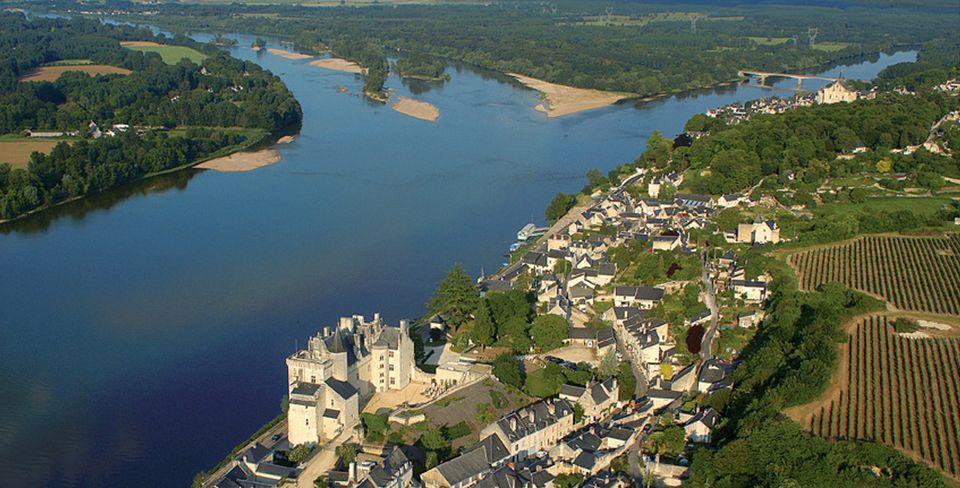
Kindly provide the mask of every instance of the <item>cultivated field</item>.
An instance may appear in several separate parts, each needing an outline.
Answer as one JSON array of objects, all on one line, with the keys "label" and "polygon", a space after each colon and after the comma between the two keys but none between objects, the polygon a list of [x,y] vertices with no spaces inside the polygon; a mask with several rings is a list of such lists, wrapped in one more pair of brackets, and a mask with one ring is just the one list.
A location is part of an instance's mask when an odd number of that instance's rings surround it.
[{"label": "cultivated field", "polygon": [[56,81],[64,72],[72,71],[85,73],[91,76],[106,74],[116,74],[127,75],[132,72],[127,69],[106,65],[84,64],[82,65],[55,65],[40,67],[21,77],[18,81],[29,82]]},{"label": "cultivated field", "polygon": [[960,235],[950,235],[945,237],[863,236],[841,244],[820,247],[791,254],[787,260],[797,271],[801,288],[808,290],[828,282],[839,282],[853,288],[883,298],[897,309],[960,316]]},{"label": "cultivated field", "polygon": [[33,140],[29,139],[7,140],[0,139],[0,163],[10,163],[13,168],[24,168],[28,165],[31,153],[36,152],[47,154],[61,141],[59,139],[47,140]]},{"label": "cultivated field", "polygon": [[189,47],[172,45],[165,45],[147,41],[128,41],[121,42],[121,46],[125,48],[142,52],[154,52],[159,54],[164,62],[168,64],[176,64],[183,58],[187,58],[193,62],[199,64],[208,56]]},{"label": "cultivated field", "polygon": [[872,440],[894,447],[943,471],[953,478],[960,480],[960,338],[909,338],[895,333],[891,320],[884,316],[871,316],[854,322],[849,329],[851,341],[841,347],[840,366],[830,390],[817,402],[789,409],[786,413],[812,433],[826,438]]}]

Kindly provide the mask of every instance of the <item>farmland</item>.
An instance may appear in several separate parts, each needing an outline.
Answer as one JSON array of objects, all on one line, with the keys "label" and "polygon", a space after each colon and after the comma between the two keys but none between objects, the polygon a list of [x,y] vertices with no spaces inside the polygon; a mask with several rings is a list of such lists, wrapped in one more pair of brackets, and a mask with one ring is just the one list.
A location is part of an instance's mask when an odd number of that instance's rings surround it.
[{"label": "farmland", "polygon": [[864,236],[843,243],[800,251],[789,256],[788,261],[796,270],[802,289],[809,290],[828,282],[839,282],[850,287],[883,298],[896,309],[950,315],[960,315],[960,236],[954,234],[942,237]]},{"label": "farmland", "polygon": [[852,322],[848,330],[851,336],[849,343],[841,345],[840,366],[830,390],[817,402],[790,409],[786,413],[809,431],[825,438],[871,440],[894,447],[943,471],[955,479],[960,479],[960,338],[910,338],[896,333],[892,325],[893,319],[885,316],[869,316]]},{"label": "farmland", "polygon": [[151,52],[158,53],[164,62],[171,65],[176,64],[183,58],[187,58],[194,63],[201,63],[207,56],[200,52],[188,47],[182,46],[158,44],[154,42],[140,41],[132,41],[130,42],[121,42],[121,45],[125,48],[142,52]]},{"label": "farmland", "polygon": [[30,160],[30,155],[34,152],[39,152],[47,154],[64,138],[36,139],[25,138],[13,135],[0,136],[0,163],[9,163],[14,168],[22,168],[26,167]]},{"label": "farmland", "polygon": [[76,64],[74,65],[53,65],[40,67],[21,77],[18,81],[27,82],[54,81],[60,78],[62,74],[69,71],[85,73],[92,76],[108,74],[114,74],[127,75],[132,72],[127,69],[107,65],[87,64]]}]

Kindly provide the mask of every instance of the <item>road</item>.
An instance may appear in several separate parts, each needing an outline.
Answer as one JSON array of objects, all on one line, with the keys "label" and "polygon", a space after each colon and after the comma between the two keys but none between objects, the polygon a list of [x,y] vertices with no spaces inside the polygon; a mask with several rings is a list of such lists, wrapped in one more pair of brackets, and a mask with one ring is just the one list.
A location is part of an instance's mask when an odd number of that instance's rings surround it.
[{"label": "road", "polygon": [[[274,445],[285,440],[287,424],[285,418],[256,438],[256,441],[268,448],[272,449]],[[235,459],[218,469],[202,483],[203,488],[208,488],[213,486],[219,479],[230,471],[236,464]],[[281,439],[276,442],[272,440],[273,436],[277,434],[281,435]]]},{"label": "road", "polygon": [[353,435],[354,427],[347,428],[335,439],[322,445],[312,456],[306,463],[299,475],[297,481],[297,488],[315,488],[315,480],[329,471],[334,468],[337,460],[335,449],[350,440]]},{"label": "road", "polygon": [[719,319],[719,312],[716,300],[716,292],[714,284],[709,275],[708,267],[706,262],[708,254],[704,251],[703,266],[701,276],[701,281],[704,287],[706,304],[711,312],[711,322],[709,327],[703,336],[700,353],[701,359],[705,362],[713,357],[712,350],[712,344],[717,332]]}]

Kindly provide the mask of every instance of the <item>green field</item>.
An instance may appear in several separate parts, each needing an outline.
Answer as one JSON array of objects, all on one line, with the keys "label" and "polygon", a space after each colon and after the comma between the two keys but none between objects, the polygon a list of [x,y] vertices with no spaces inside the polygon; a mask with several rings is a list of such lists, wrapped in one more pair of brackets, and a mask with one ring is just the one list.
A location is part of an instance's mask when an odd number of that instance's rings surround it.
[{"label": "green field", "polygon": [[168,64],[177,64],[183,58],[187,58],[193,62],[199,64],[208,56],[189,47],[169,45],[160,45],[158,46],[130,46],[125,48],[142,52],[152,52],[160,54],[163,61]]},{"label": "green field", "polygon": [[830,203],[821,205],[814,211],[817,215],[840,214],[858,211],[864,212],[877,211],[884,211],[909,210],[917,213],[928,214],[934,213],[941,209],[944,205],[952,200],[946,197],[879,197],[875,198],[868,198],[864,203]]},{"label": "green field", "polygon": [[818,43],[813,46],[813,49],[822,51],[831,52],[838,51],[847,48],[851,43],[837,42],[821,42],[823,43]]},{"label": "green field", "polygon": [[748,38],[761,45],[766,45],[770,46],[783,44],[791,40],[791,38],[785,37],[750,37]]}]

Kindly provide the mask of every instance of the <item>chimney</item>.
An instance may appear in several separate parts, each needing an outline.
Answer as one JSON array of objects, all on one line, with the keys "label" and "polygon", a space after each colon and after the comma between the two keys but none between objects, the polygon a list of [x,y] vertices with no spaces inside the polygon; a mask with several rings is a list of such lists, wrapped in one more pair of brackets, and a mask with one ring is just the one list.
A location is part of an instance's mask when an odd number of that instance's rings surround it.
[{"label": "chimney", "polygon": [[400,322],[400,328],[401,332],[405,333],[409,330],[408,329],[409,324],[407,319],[401,319]]},{"label": "chimney", "polygon": [[511,416],[510,419],[510,425],[512,430],[516,430],[517,428],[517,417],[513,416]]},{"label": "chimney", "polygon": [[357,465],[355,461],[349,464],[348,473],[349,481],[352,483],[356,481],[357,481]]},{"label": "chimney", "polygon": [[528,415],[529,421],[531,424],[535,424],[536,420],[535,417],[535,413],[533,409],[531,409],[528,411]]},{"label": "chimney", "polygon": [[378,312],[376,313],[374,313],[374,320],[372,320],[376,323],[379,323],[380,321],[380,313]]},{"label": "chimney", "polygon": [[341,317],[339,321],[339,327],[344,329],[351,330],[352,328],[353,319],[350,317]]}]

